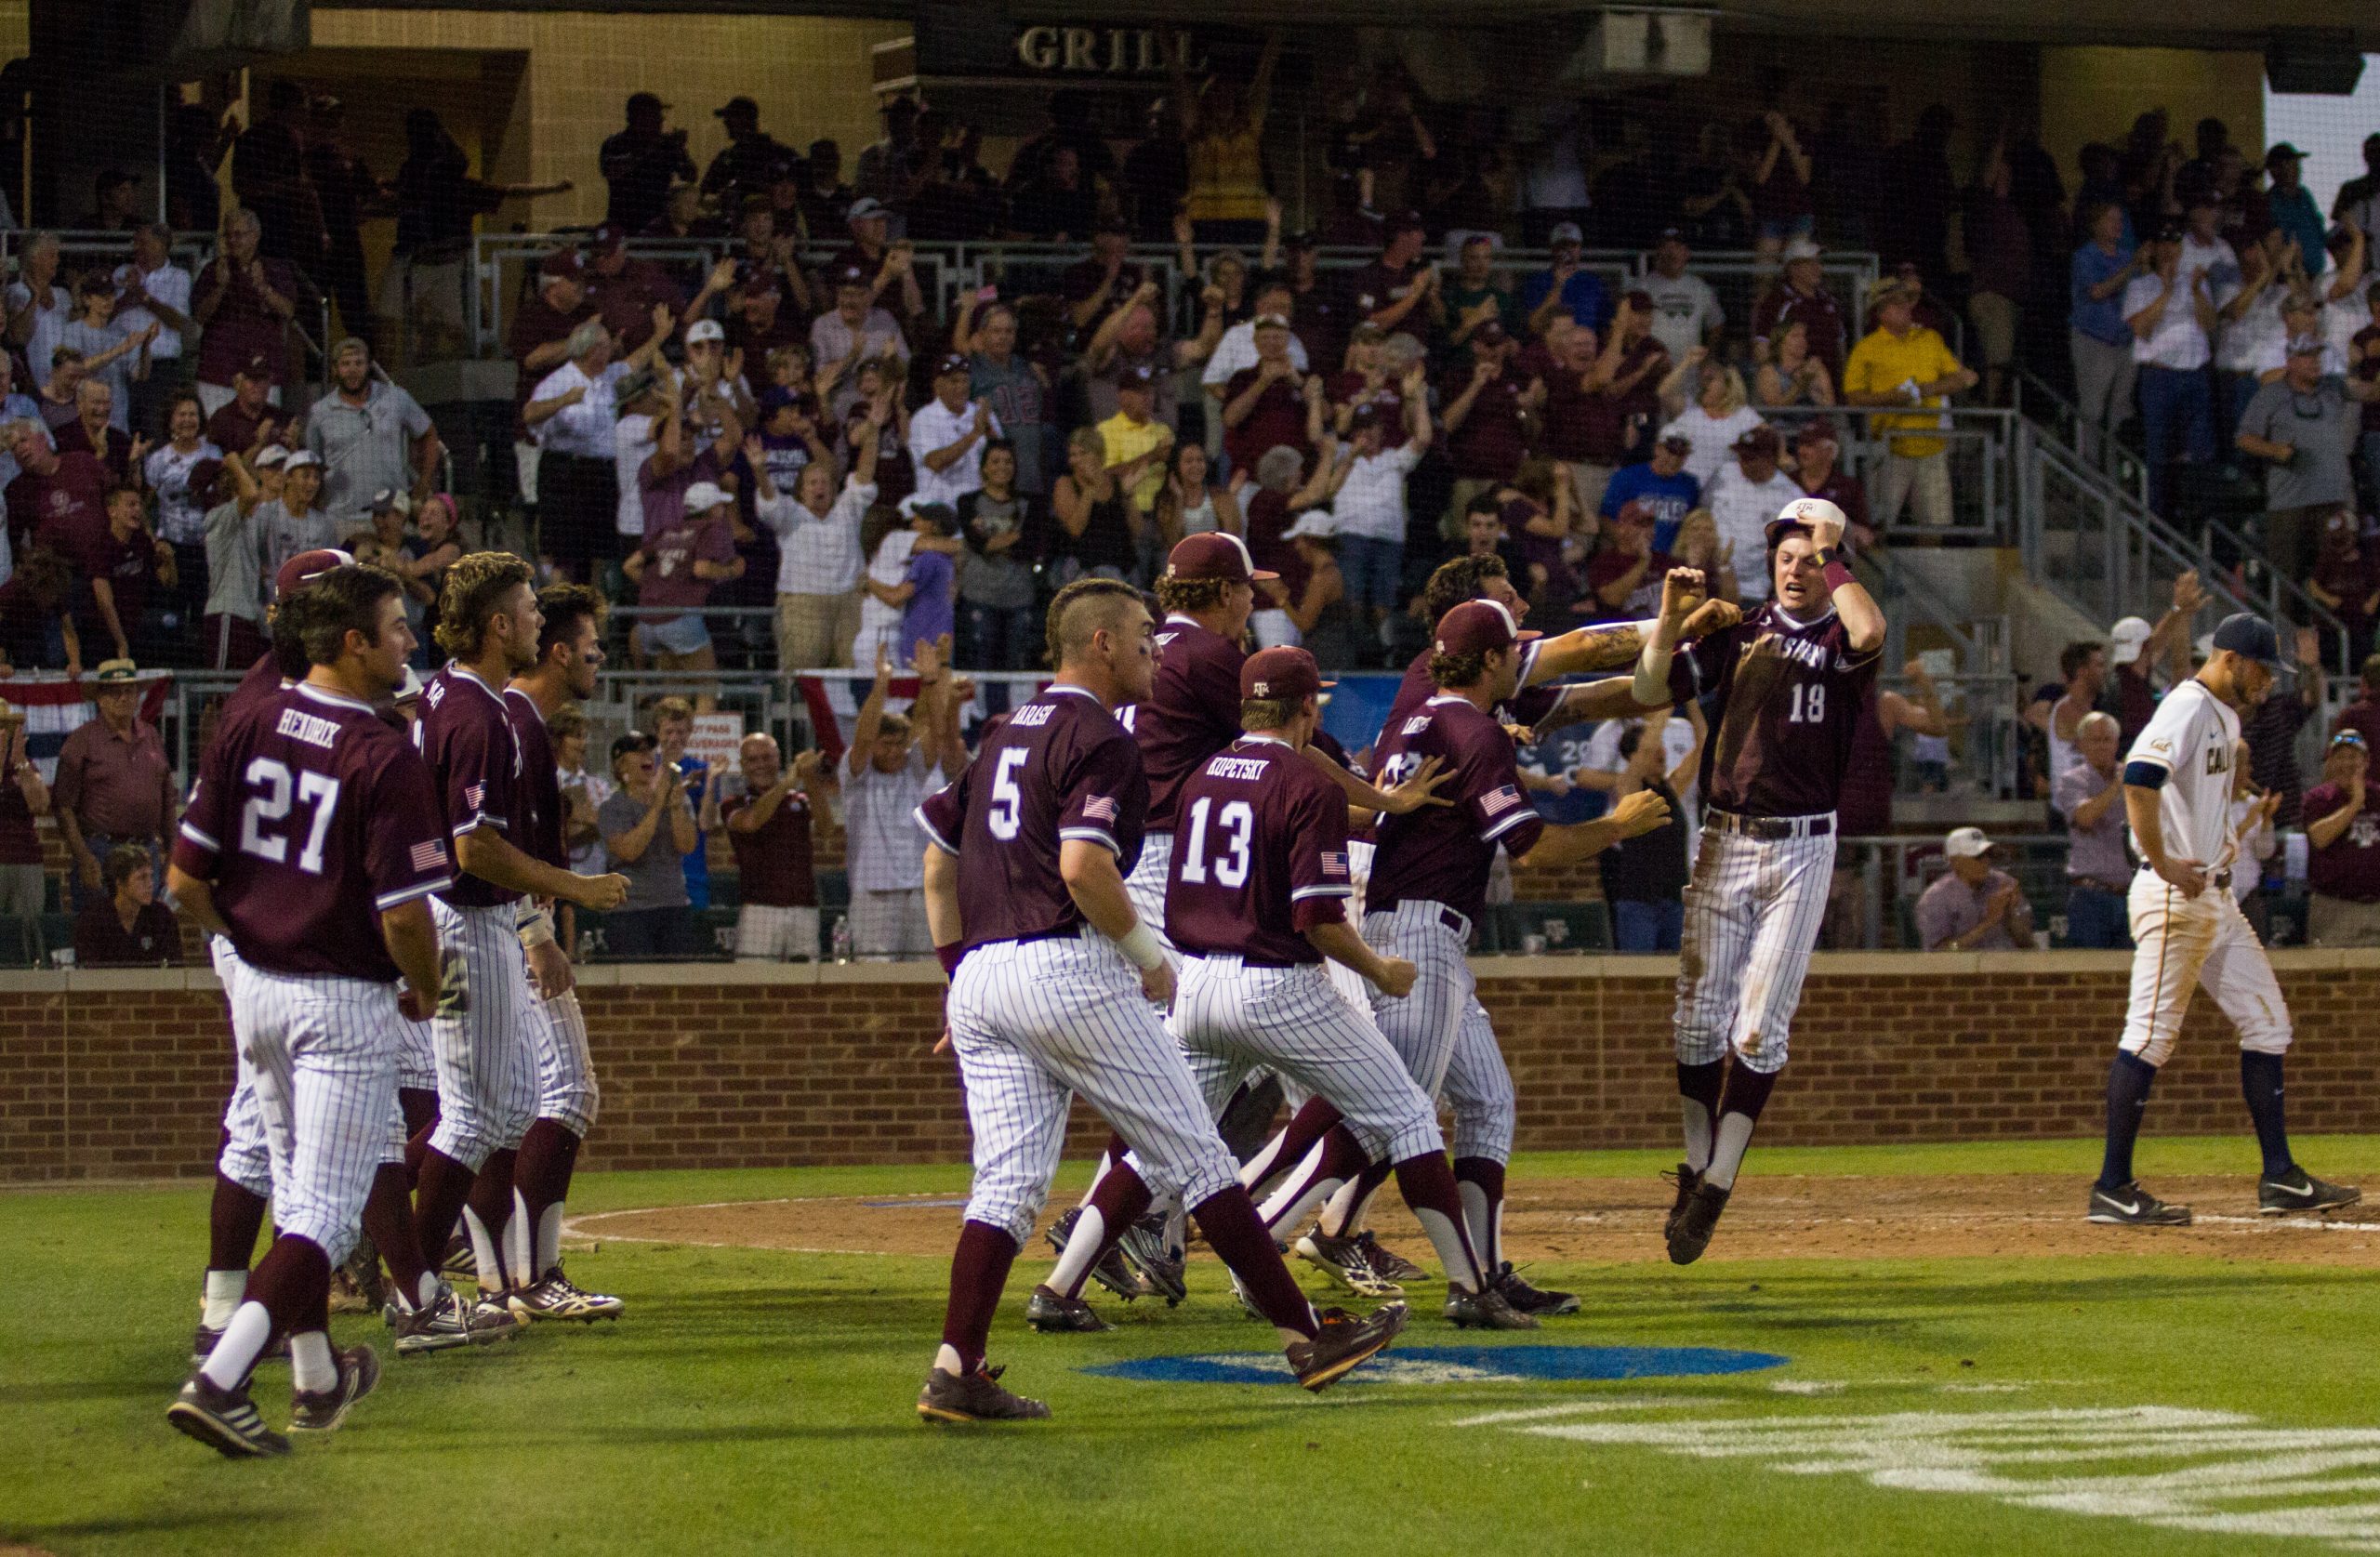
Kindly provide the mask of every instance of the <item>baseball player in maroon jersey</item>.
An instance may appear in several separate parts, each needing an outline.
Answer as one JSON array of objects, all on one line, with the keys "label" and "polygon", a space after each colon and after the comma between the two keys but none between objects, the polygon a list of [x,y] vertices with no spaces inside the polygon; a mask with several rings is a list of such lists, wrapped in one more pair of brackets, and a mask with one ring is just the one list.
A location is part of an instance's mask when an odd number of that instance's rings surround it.
[{"label": "baseball player in maroon jersey", "polygon": [[[1604,819],[1572,825],[1547,826],[1520,791],[1513,738],[1495,714],[1518,691],[1534,640],[1500,602],[1479,599],[1454,607],[1436,625],[1430,673],[1437,693],[1384,731],[1373,758],[1381,778],[1392,778],[1435,756],[1453,776],[1444,792],[1454,804],[1382,821],[1368,886],[1363,939],[1384,953],[1415,962],[1419,971],[1413,990],[1404,998],[1375,995],[1373,1015],[1418,1084],[1434,1098],[1440,1093],[1464,1018],[1475,1005],[1467,946],[1472,922],[1484,907],[1488,877],[1499,846],[1517,871],[1565,865],[1664,823],[1667,805],[1650,794],[1628,797]],[[1458,1155],[1453,1171],[1461,1187],[1470,1236],[1508,1301],[1523,1312],[1563,1311],[1567,1296],[1528,1289],[1499,1257],[1503,1164]],[[1370,1159],[1342,1125],[1335,1125],[1264,1206],[1269,1227],[1294,1225],[1311,1207],[1363,1169]],[[1699,600],[1699,575],[1678,569],[1665,587],[1663,625],[1680,624]]]},{"label": "baseball player in maroon jersey", "polygon": [[1135,912],[1123,884],[1141,845],[1148,793],[1138,748],[1111,711],[1149,693],[1153,625],[1136,591],[1115,580],[1083,579],[1063,589],[1051,606],[1046,635],[1056,674],[1048,690],[987,729],[974,762],[916,813],[926,835],[925,888],[933,937],[952,978],[946,1011],[974,1138],[974,1181],[953,1264],[943,1341],[917,1404],[923,1418],[951,1421],[1046,1418],[1047,1406],[1006,1391],[984,1361],[990,1326],[1021,1240],[1032,1230],[1060,1155],[1071,1096],[1078,1093],[1115,1125],[1140,1160],[1140,1174],[1153,1194],[1181,1198],[1257,1307],[1281,1334],[1291,1367],[1305,1388],[1322,1389],[1387,1345],[1405,1322],[1402,1304],[1360,1319],[1315,1313],[1265,1234],[1180,1050],[1149,1008],[1173,996],[1173,974],[1155,934]]},{"label": "baseball player in maroon jersey", "polygon": [[[522,1320],[616,1318],[625,1307],[617,1298],[578,1288],[564,1275],[559,1249],[567,1194],[579,1147],[596,1117],[599,1095],[568,952],[572,940],[569,904],[524,897],[518,929],[533,988],[528,1018],[538,1087],[538,1105],[513,1163],[514,1209],[506,1262],[513,1285],[507,1301]],[[504,700],[523,756],[523,795],[529,821],[521,844],[533,855],[556,870],[569,871],[562,804],[548,719],[569,701],[591,699],[605,655],[599,640],[603,597],[584,586],[549,586],[536,596],[541,625],[536,663],[508,684]]]},{"label": "baseball player in maroon jersey", "polygon": [[540,860],[525,846],[530,810],[524,759],[500,688],[511,675],[536,665],[542,623],[527,563],[511,554],[482,551],[458,560],[444,576],[436,638],[452,658],[426,689],[416,735],[443,803],[456,852],[456,878],[431,901],[448,979],[433,1020],[441,1110],[416,1175],[416,1222],[423,1248],[443,1251],[459,1213],[469,1230],[482,1295],[475,1318],[495,1326],[511,1320],[503,1239],[514,1207],[513,1157],[537,1111],[537,1074],[526,1020],[530,997],[518,926],[522,897],[554,897],[602,912],[625,899],[624,877],[582,877]]},{"label": "baseball player in maroon jersey", "polygon": [[[1673,1036],[1686,1146],[1666,1232],[1670,1259],[1683,1265],[1700,1257],[1726,1204],[1755,1123],[1787,1059],[1789,1028],[1827,904],[1835,851],[1835,811],[1861,705],[1876,680],[1885,616],[1836,550],[1845,522],[1841,509],[1823,498],[1790,502],[1767,527],[1773,596],[1737,627],[1701,640],[1691,652],[1692,679],[1712,701],[1699,783],[1705,804],[1701,842],[1687,888]],[[1657,642],[1639,664],[1639,701],[1651,702],[1681,682]]]},{"label": "baseball player in maroon jersey", "polygon": [[[331,1432],[377,1381],[379,1363],[369,1348],[333,1349],[326,1331],[330,1273],[350,1249],[369,1189],[396,1131],[394,1040],[403,977],[409,1003],[440,985],[440,953],[426,898],[453,880],[442,814],[424,765],[374,708],[396,683],[414,647],[398,580],[378,569],[341,567],[301,591],[286,607],[311,666],[303,682],[244,710],[207,752],[176,841],[168,879],[176,898],[203,928],[231,939],[242,962],[233,988],[234,1025],[269,1135],[277,1235],[222,1335],[167,1409],[171,1424],[231,1458],[287,1453],[289,1440],[266,1427],[247,1391],[256,1362],[275,1340],[285,1339],[293,1368],[292,1432]],[[429,1299],[435,1277],[420,1270],[411,1296]]]},{"label": "baseball player in maroon jersey", "polygon": [[[1538,1321],[1511,1308],[1474,1253],[1436,1120],[1436,1108],[1370,1020],[1342,998],[1322,969],[1325,957],[1347,965],[1391,999],[1408,995],[1417,974],[1410,961],[1377,957],[1348,923],[1347,806],[1342,793],[1301,756],[1319,717],[1323,682],[1312,655],[1300,647],[1274,647],[1247,659],[1240,675],[1242,736],[1202,764],[1178,789],[1180,824],[1167,901],[1168,922],[1186,962],[1168,1023],[1210,1110],[1216,1116],[1251,1067],[1267,1067],[1338,1104],[1362,1159],[1392,1162],[1402,1191],[1436,1248],[1449,1286],[1446,1315],[1461,1326],[1532,1329]],[[1079,1297],[1104,1240],[1113,1242],[1151,1203],[1137,1158],[1129,1155],[1104,1176],[1051,1283],[1035,1289],[1026,1315],[1037,1329],[1090,1331],[1107,1327]]]}]

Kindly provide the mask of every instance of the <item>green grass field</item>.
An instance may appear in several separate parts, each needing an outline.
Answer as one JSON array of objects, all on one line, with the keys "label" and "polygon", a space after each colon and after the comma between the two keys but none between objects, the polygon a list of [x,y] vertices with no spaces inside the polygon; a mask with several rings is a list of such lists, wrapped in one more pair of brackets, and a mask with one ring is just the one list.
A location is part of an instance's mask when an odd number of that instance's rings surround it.
[{"label": "green grass field", "polygon": [[[395,1363],[342,1431],[277,1462],[227,1462],[167,1430],[161,1413],[181,1378],[204,1246],[204,1187],[0,1194],[0,1540],[61,1553],[475,1551],[483,1553],[1186,1551],[2037,1552],[2066,1547],[2170,1556],[2376,1548],[2380,1289],[2369,1270],[2133,1253],[2089,1258],[1538,1266],[1531,1275],[1585,1296],[1583,1314],[1487,1345],[1731,1349],[1783,1355],[1783,1366],[1735,1374],[1604,1380],[1505,1377],[1479,1361],[1347,1384],[1317,1399],[1283,1385],[1142,1381],[1079,1371],[1129,1358],[1270,1351],[1203,1266],[1190,1304],[1096,1337],[1035,1338],[1016,1315],[1046,1254],[1026,1251],[993,1352],[1056,1416],[1038,1427],[932,1429],[910,1406],[939,1330],[943,1261],[612,1243],[571,1260],[575,1277],[629,1300],[619,1325],[537,1331],[491,1350]],[[774,1197],[963,1191],[963,1168],[585,1176],[573,1212]],[[1751,1173],[2091,1173],[2089,1142],[1996,1147],[1753,1152]],[[2145,1145],[2143,1176],[2239,1171],[2254,1160],[2244,1141],[2185,1141]],[[1540,1155],[1515,1164],[1514,1177],[1648,1174],[1667,1159],[1635,1153]],[[2380,1182],[2380,1137],[2304,1142],[2324,1174]],[[1403,1349],[1458,1344],[1422,1289]],[[284,1414],[286,1370],[268,1366],[257,1390],[269,1421]],[[385,1339],[377,1320],[343,1316],[338,1338]]]}]

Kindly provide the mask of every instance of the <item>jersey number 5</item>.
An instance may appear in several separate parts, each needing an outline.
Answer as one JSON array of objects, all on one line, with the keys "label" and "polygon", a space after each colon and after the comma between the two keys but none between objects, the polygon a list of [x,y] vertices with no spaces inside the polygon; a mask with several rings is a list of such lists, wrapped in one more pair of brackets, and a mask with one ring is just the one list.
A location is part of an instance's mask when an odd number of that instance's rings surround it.
[{"label": "jersey number 5", "polygon": [[1821,683],[1795,683],[1792,690],[1792,705],[1789,722],[1817,724],[1825,720],[1826,687]]},{"label": "jersey number 5", "polygon": [[1012,841],[1019,836],[1022,796],[1015,775],[1029,755],[1025,748],[1011,748],[1000,752],[995,768],[991,798],[985,813],[986,825],[994,838],[1002,841]]},{"label": "jersey number 5", "polygon": [[310,874],[321,875],[324,845],[340,790],[338,781],[311,770],[295,775],[287,766],[275,759],[260,756],[253,759],[243,774],[250,791],[242,810],[240,851],[275,864],[285,864],[290,838],[279,826],[288,819],[295,801],[312,808],[306,840],[298,859],[298,867]]},{"label": "jersey number 5", "polygon": [[[1215,818],[1217,838],[1223,847],[1213,861],[1213,879],[1225,888],[1236,890],[1246,885],[1254,817],[1250,803],[1236,799],[1222,806]],[[1191,807],[1189,826],[1181,868],[1183,881],[1201,885],[1208,879],[1207,839],[1211,797],[1200,797]]]}]

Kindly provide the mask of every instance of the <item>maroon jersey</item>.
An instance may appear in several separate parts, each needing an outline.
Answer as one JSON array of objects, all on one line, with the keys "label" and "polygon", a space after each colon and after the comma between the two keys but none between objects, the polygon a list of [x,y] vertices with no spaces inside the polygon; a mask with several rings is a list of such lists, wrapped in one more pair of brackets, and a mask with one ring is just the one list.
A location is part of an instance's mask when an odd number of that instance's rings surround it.
[{"label": "maroon jersey", "polygon": [[276,697],[286,685],[273,653],[269,650],[245,674],[220,707],[208,748],[242,716],[258,705]]},{"label": "maroon jersey", "polygon": [[1180,788],[1181,815],[1166,897],[1166,930],[1185,953],[1239,955],[1261,965],[1316,963],[1321,956],[1302,932],[1319,924],[1342,921],[1352,887],[1348,864],[1346,803],[1339,787],[1282,740],[1245,735],[1196,769]]},{"label": "maroon jersey", "polygon": [[[1433,652],[1425,649],[1414,659],[1404,675],[1383,727],[1383,749],[1387,733],[1440,693],[1428,670]],[[1514,696],[1496,708],[1499,722],[1534,726],[1559,704],[1565,689],[1561,685],[1523,686]],[[1540,645],[1546,640],[1531,640],[1522,645],[1521,681],[1526,682]],[[1374,769],[1380,771],[1377,752]]]},{"label": "maroon jersey", "polygon": [[1140,852],[1149,792],[1138,748],[1130,733],[1094,695],[1078,687],[1055,684],[987,728],[974,759],[958,780],[927,799],[914,814],[935,846],[959,858],[958,892],[966,946],[1075,933],[1084,921],[1059,873],[1060,844],[1068,838],[1093,840],[1117,853],[1119,872],[1129,875]]},{"label": "maroon jersey", "polygon": [[[458,838],[485,825],[508,836],[522,849],[529,846],[513,824],[520,811],[523,767],[519,744],[502,696],[469,670],[452,663],[432,677],[422,697],[414,739],[427,761],[444,810],[451,836]],[[521,894],[457,870],[451,887],[439,892],[444,902],[456,908],[491,906],[518,901]]]},{"label": "maroon jersey", "polygon": [[276,973],[361,978],[391,983],[401,977],[379,932],[377,915],[453,882],[443,815],[427,766],[369,706],[311,684],[299,684],[251,706],[220,732],[205,758],[174,847],[173,861],[188,874],[212,882],[214,904],[243,961]]},{"label": "maroon jersey", "polygon": [[1430,757],[1438,757],[1449,777],[1435,793],[1450,803],[1382,818],[1367,902],[1368,911],[1385,910],[1407,899],[1438,902],[1474,918],[1481,914],[1494,852],[1500,844],[1514,854],[1525,854],[1541,836],[1544,824],[1520,787],[1514,744],[1500,721],[1458,696],[1439,693],[1405,719],[1389,724],[1375,753],[1374,766],[1384,786],[1402,781]]},{"label": "maroon jersey", "polygon": [[1735,627],[1701,640],[1689,651],[1701,686],[1716,700],[1699,778],[1705,803],[1722,811],[1753,817],[1789,817],[1837,811],[1862,705],[1874,688],[1882,649],[1857,655],[1849,649],[1847,630],[1831,608],[1811,623],[1801,623],[1769,600]]},{"label": "maroon jersey", "polygon": [[1120,716],[1139,745],[1150,796],[1146,824],[1149,831],[1172,831],[1177,826],[1177,792],[1202,762],[1239,735],[1239,675],[1245,656],[1238,646],[1183,614],[1169,614],[1155,634],[1156,665],[1151,697]]},{"label": "maroon jersey", "polygon": [[510,835],[521,849],[541,861],[566,871],[571,865],[563,839],[563,810],[560,793],[557,764],[544,716],[527,693],[508,686],[503,702],[517,742],[522,769],[519,809],[527,815],[512,819]]}]

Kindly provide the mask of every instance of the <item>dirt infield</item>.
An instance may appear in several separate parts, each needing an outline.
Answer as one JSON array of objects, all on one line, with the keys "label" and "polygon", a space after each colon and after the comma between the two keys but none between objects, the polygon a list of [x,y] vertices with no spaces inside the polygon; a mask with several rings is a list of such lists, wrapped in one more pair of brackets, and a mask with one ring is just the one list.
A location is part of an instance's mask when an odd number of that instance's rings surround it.
[{"label": "dirt infield", "polygon": [[[2258,1260],[2318,1266],[2380,1267],[2380,1206],[2351,1207],[2334,1219],[2256,1217],[2253,1181],[2241,1177],[2160,1179],[2158,1194],[2194,1206],[2199,1221],[2188,1229],[2138,1230],[2094,1226],[2083,1221],[2084,1184],[2048,1175],[1745,1178],[1707,1260],[1999,1258],[2091,1255],[2154,1255]],[[962,1202],[949,1196],[792,1199],[628,1210],[573,1218],[573,1234],[589,1238],[826,1253],[947,1255]],[[1665,1260],[1660,1230],[1672,1192],[1657,1180],[1576,1179],[1521,1181],[1513,1187],[1504,1220],[1509,1259],[1627,1263]],[[1382,1239],[1426,1257],[1426,1241],[1391,1189],[1376,1200],[1374,1222]]]}]

